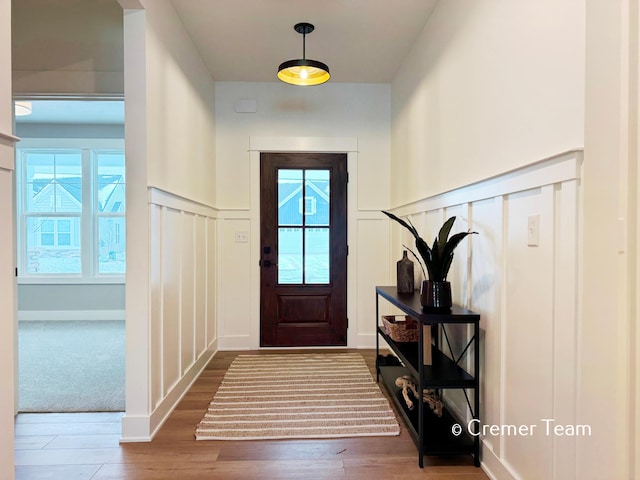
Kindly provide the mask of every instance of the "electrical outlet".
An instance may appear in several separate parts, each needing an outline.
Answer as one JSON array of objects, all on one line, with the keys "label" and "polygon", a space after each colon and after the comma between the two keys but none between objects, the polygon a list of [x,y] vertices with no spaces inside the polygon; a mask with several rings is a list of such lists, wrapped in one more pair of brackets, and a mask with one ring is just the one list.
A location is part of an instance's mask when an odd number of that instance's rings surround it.
[{"label": "electrical outlet", "polygon": [[539,246],[539,227],[540,219],[538,214],[528,216],[527,235],[527,246]]},{"label": "electrical outlet", "polygon": [[235,243],[248,243],[249,239],[249,235],[247,231],[236,231],[235,234]]}]

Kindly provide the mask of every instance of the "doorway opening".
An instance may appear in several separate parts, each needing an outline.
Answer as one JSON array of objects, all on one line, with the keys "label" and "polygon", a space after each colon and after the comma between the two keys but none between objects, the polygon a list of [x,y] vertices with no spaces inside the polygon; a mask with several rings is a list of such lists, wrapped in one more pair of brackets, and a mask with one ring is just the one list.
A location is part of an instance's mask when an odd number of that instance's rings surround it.
[{"label": "doorway opening", "polygon": [[18,367],[19,389],[18,411],[23,412],[124,411],[124,301],[126,258],[126,184],[124,142],[124,103],[122,99],[81,98],[16,98],[15,132],[21,140],[16,145],[16,227],[18,298]]}]

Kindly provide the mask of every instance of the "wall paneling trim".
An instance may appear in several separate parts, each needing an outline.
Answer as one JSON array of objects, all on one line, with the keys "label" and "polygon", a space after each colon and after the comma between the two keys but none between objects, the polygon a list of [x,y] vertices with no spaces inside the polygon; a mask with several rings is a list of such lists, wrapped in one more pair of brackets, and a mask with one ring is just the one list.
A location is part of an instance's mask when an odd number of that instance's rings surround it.
[{"label": "wall paneling trim", "polygon": [[[541,472],[549,479],[575,478],[577,437],[547,435],[547,425],[576,425],[579,346],[578,337],[579,271],[581,219],[580,177],[582,166],[582,150],[572,150],[471,185],[395,208],[394,213],[409,218],[429,242],[434,237],[443,221],[451,215],[458,216],[452,232],[469,229],[479,232],[457,248],[449,279],[452,283],[455,302],[481,313],[481,420],[484,425],[536,425],[531,435],[482,435],[482,467],[495,479],[540,478]],[[405,230],[391,224],[393,252],[400,252],[402,243],[413,245]],[[461,416],[468,415],[464,397],[452,391],[446,399]],[[453,329],[449,334],[454,350],[464,347],[466,332]],[[538,219],[537,240],[533,242],[528,233],[531,219]]]},{"label": "wall paneling trim", "polygon": [[[149,441],[157,431],[217,350],[216,307],[217,210],[155,188],[149,188],[149,220],[150,232],[149,317],[150,340],[149,349],[152,366],[149,389],[149,416],[146,420],[143,415],[123,418],[123,441]],[[128,317],[127,321],[137,321]]]}]

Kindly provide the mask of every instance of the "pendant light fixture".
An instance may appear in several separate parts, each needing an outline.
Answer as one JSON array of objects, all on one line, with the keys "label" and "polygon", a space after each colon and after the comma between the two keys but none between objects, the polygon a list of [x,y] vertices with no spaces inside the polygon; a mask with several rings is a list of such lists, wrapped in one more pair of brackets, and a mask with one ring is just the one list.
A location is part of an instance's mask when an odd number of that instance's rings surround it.
[{"label": "pendant light fixture", "polygon": [[299,23],[294,26],[295,31],[303,35],[303,55],[301,59],[290,60],[282,63],[279,67],[277,76],[280,80],[286,83],[303,86],[318,85],[324,83],[330,79],[330,73],[327,65],[319,61],[306,59],[306,35],[310,33],[314,30],[314,25],[307,23]]},{"label": "pendant light fixture", "polygon": [[15,116],[27,116],[32,114],[32,103],[29,101],[15,101],[14,112],[15,112]]}]

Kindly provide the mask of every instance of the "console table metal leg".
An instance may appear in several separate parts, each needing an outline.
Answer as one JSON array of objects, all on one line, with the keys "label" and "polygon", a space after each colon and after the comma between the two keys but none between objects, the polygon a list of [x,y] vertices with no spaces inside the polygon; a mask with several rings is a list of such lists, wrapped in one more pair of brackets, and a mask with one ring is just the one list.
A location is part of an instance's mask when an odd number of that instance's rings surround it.
[{"label": "console table metal leg", "polygon": [[[480,387],[479,376],[480,354],[480,334],[479,321],[474,322],[474,375],[476,383],[474,391],[474,401],[475,419],[480,419]],[[474,448],[475,452],[474,457],[474,464],[476,467],[480,467],[480,441],[479,436],[476,435],[474,441]]]},{"label": "console table metal leg", "polygon": [[[424,347],[423,343],[424,335],[424,328],[422,324],[418,324],[419,331],[418,350],[418,372],[419,376],[418,381],[418,391],[422,397],[424,389]],[[425,433],[424,428],[424,403],[421,398],[417,399],[418,407],[418,425],[419,447],[419,467],[423,469],[424,463],[424,437]]]},{"label": "console table metal leg", "polygon": [[379,297],[376,292],[376,315],[375,326],[376,348],[376,356],[375,360],[376,372],[376,382],[379,382],[380,371],[379,358],[379,338],[378,331],[379,317],[380,319],[379,312]]}]

